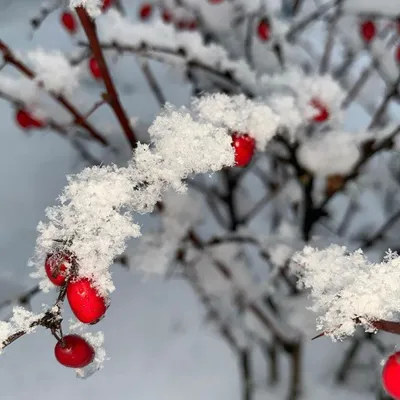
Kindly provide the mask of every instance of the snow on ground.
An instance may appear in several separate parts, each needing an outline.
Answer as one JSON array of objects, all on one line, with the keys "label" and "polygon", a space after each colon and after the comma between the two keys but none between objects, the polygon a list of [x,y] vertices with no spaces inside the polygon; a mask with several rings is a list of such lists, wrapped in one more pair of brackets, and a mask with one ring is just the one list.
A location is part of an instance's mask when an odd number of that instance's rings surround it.
[{"label": "snow on ground", "polygon": [[[239,400],[240,389],[235,360],[229,349],[219,337],[203,320],[203,310],[191,290],[184,282],[176,281],[164,282],[157,277],[143,282],[142,277],[116,268],[114,275],[117,290],[112,296],[112,303],[106,318],[96,327],[104,331],[106,349],[110,359],[104,369],[84,382],[75,378],[74,372],[58,365],[53,356],[54,341],[50,334],[41,329],[34,335],[24,337],[7,349],[0,359],[1,400],[27,400],[32,398],[65,400],[104,399],[167,400]],[[30,287],[35,283],[28,277],[27,262],[33,251],[37,222],[43,218],[45,207],[53,204],[66,182],[65,174],[81,169],[76,154],[66,142],[53,133],[33,132],[29,137],[15,127],[9,105],[0,101],[0,142],[0,241],[1,266],[0,273],[0,301],[14,291],[18,292],[21,284]],[[57,17],[50,18],[31,42],[28,38],[27,19],[31,15],[37,0],[28,2],[0,2],[0,36],[15,48],[30,49],[39,43],[46,48],[63,48],[69,39],[59,27]],[[365,393],[358,394],[341,389],[325,387],[324,383],[331,380],[334,361],[339,361],[338,348],[344,344],[332,344],[328,339],[307,343],[304,371],[306,375],[306,399],[368,400],[374,397]],[[158,108],[132,59],[122,77],[128,79],[138,77],[124,96],[129,112],[145,117],[143,124],[149,123]],[[163,82],[168,84],[167,93],[171,101],[179,105],[187,101],[187,90],[180,86],[176,73],[158,71]],[[261,389],[258,398],[284,399],[284,392]],[[43,303],[51,302],[50,296],[39,295],[32,304],[38,311]],[[264,370],[260,368],[257,374],[257,383],[262,386]]]}]

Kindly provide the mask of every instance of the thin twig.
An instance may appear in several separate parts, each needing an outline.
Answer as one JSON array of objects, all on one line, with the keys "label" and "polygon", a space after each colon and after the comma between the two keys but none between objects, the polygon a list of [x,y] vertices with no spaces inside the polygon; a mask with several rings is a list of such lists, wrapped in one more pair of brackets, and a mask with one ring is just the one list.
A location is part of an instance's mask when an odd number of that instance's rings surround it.
[{"label": "thin twig", "polygon": [[136,148],[137,142],[135,135],[128,118],[123,108],[117,91],[116,90],[107,65],[104,58],[102,48],[100,45],[97,35],[95,22],[88,15],[85,8],[81,7],[77,7],[76,10],[78,16],[86,34],[88,40],[94,57],[98,64],[102,77],[105,86],[108,94],[107,100],[114,112],[126,137],[129,142],[132,149]]},{"label": "thin twig", "polygon": [[147,60],[145,60],[139,56],[137,57],[138,63],[142,71],[145,76],[148,83],[160,107],[161,108],[165,106],[166,100],[160,85],[158,83],[153,73]]},{"label": "thin twig", "polygon": [[392,215],[378,230],[378,231],[367,240],[363,243],[362,248],[365,249],[371,248],[377,241],[381,239],[386,231],[400,219],[400,209]]}]

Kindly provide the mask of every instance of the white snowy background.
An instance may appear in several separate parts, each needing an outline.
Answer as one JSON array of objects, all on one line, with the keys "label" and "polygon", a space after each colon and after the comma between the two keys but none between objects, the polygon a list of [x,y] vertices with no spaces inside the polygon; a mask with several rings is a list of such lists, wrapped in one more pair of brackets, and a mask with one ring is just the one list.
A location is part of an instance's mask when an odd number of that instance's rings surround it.
[{"label": "white snowy background", "polygon": [[[105,333],[107,354],[110,358],[103,369],[88,380],[77,380],[73,371],[58,365],[53,355],[54,341],[50,334],[41,328],[35,335],[26,336],[8,348],[0,358],[0,399],[26,400],[34,398],[47,399],[87,399],[184,400],[235,400],[240,398],[240,381],[237,374],[236,361],[226,344],[204,319],[203,309],[188,284],[178,280],[165,281],[158,277],[144,278],[116,267],[112,273],[117,290],[112,294],[112,304],[105,319],[97,326]],[[82,167],[78,156],[68,143],[54,133],[36,131],[27,135],[15,126],[12,109],[5,101],[0,102],[0,302],[31,287],[36,283],[28,275],[27,262],[33,253],[37,223],[44,218],[45,207],[52,205],[66,183],[66,174],[79,171]],[[46,49],[68,49],[71,40],[59,24],[58,13],[48,18],[31,40],[28,20],[34,15],[39,0],[4,1],[0,2],[0,36],[15,49],[22,50],[32,49],[39,45]],[[327,339],[320,339],[306,344],[303,368],[306,382],[304,399],[368,400],[374,398],[372,394],[333,386],[333,372],[339,361],[346,343],[333,343]],[[120,85],[130,82],[130,86],[124,85],[125,93],[122,98],[130,116],[140,116],[139,127],[148,125],[159,110],[135,61],[131,60],[121,66]],[[180,105],[188,101],[190,92],[181,82],[179,72],[164,68],[156,71],[170,102]],[[284,399],[284,394],[265,387],[265,366],[261,360],[257,360],[256,383],[259,387],[257,399]],[[39,310],[42,304],[50,302],[45,295],[38,295],[32,302],[33,309]],[[350,127],[363,114],[356,108],[348,118]],[[126,1],[129,13],[135,13],[137,1]],[[314,327],[314,315],[309,318],[311,332]],[[285,374],[285,359],[282,357],[282,369]],[[145,226],[149,221],[143,217],[141,223]]]}]

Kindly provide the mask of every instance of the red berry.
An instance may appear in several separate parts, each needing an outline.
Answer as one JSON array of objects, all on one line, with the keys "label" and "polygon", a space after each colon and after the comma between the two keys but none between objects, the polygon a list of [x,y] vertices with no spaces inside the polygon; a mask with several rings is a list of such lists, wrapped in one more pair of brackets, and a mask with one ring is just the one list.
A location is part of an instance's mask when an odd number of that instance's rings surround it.
[{"label": "red berry", "polygon": [[247,134],[240,135],[235,132],[232,136],[232,141],[233,139],[232,145],[235,151],[235,166],[243,167],[249,164],[253,156],[255,149],[255,140]]},{"label": "red berry", "polygon": [[32,116],[30,112],[26,111],[27,110],[19,109],[21,110],[17,110],[15,117],[17,123],[20,127],[24,129],[37,128],[42,128],[43,126],[43,122],[39,120]]},{"label": "red berry", "polygon": [[188,22],[186,26],[188,30],[196,30],[197,28],[197,21],[195,20],[191,20],[193,21]]},{"label": "red berry", "polygon": [[177,21],[176,25],[177,29],[181,30],[186,29],[187,25],[187,23],[185,21],[181,20],[182,21]]},{"label": "red berry", "polygon": [[313,107],[317,109],[318,112],[313,116],[313,121],[316,122],[322,122],[326,121],[329,117],[330,115],[328,110],[326,106],[319,100],[314,98],[310,102]]},{"label": "red berry", "polygon": [[86,366],[92,362],[95,355],[95,351],[91,345],[84,339],[80,336],[71,334],[64,336],[63,341],[59,341],[56,345],[54,350],[55,356],[58,362],[63,365],[67,367],[74,368],[82,368]]},{"label": "red berry", "polygon": [[103,0],[102,9],[103,13],[104,12],[109,8],[112,6],[113,0]]},{"label": "red berry", "polygon": [[64,284],[67,277],[67,264],[71,263],[71,258],[66,254],[62,252],[57,253],[49,254],[46,259],[45,264],[45,270],[48,277],[51,282],[57,286],[61,286]]},{"label": "red berry", "polygon": [[93,77],[98,80],[102,78],[101,70],[100,69],[97,60],[93,57],[91,57],[89,61],[89,68]]},{"label": "red berry", "polygon": [[16,113],[15,118],[17,123],[21,128],[26,129],[31,127],[31,118],[29,113],[24,110],[18,110]]},{"label": "red berry", "polygon": [[270,37],[271,30],[270,25],[268,19],[265,18],[261,20],[260,21],[257,28],[257,32],[258,36],[261,41],[268,41]]},{"label": "red berry", "polygon": [[148,3],[143,3],[145,4],[142,4],[139,10],[139,16],[141,20],[148,20],[151,16],[153,9],[152,5]]},{"label": "red berry", "polygon": [[63,12],[61,16],[61,22],[68,32],[72,34],[76,33],[78,27],[77,24],[75,17],[71,12]]},{"label": "red berry", "polygon": [[366,21],[364,21],[360,26],[360,33],[365,42],[369,42],[375,37],[376,33],[376,27],[374,22],[370,20]]},{"label": "red berry", "polygon": [[387,359],[382,371],[382,381],[384,388],[389,395],[398,400],[400,399],[400,352],[396,352]]},{"label": "red berry", "polygon": [[105,299],[99,295],[96,289],[92,285],[90,280],[86,278],[82,278],[71,282],[67,284],[67,296],[71,309],[80,322],[93,324],[99,321],[105,314],[107,307]]},{"label": "red berry", "polygon": [[162,18],[165,23],[170,23],[172,20],[172,14],[167,10],[163,10],[162,14]]}]

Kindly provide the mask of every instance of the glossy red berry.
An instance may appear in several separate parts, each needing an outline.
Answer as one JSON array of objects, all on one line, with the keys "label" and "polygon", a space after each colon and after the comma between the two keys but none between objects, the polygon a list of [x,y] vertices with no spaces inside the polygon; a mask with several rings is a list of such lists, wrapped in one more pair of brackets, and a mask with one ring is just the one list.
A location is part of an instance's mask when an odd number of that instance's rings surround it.
[{"label": "glossy red berry", "polygon": [[56,359],[61,364],[66,367],[75,368],[83,368],[88,365],[93,361],[95,354],[95,350],[85,339],[80,336],[71,334],[64,336],[63,341],[59,341],[56,345],[54,351]]},{"label": "glossy red berry", "polygon": [[383,386],[387,393],[395,399],[400,400],[400,351],[390,355],[386,361],[382,371],[382,380]]},{"label": "glossy red berry", "polygon": [[235,165],[239,167],[243,167],[249,164],[253,156],[255,149],[255,140],[247,134],[240,135],[237,133],[233,133],[232,138],[232,146],[234,147],[235,155]]},{"label": "glossy red berry", "polygon": [[167,10],[163,10],[162,14],[162,18],[165,23],[170,23],[172,20],[172,14]]},{"label": "glossy red berry", "polygon": [[143,3],[145,4],[142,4],[139,10],[139,16],[142,21],[147,20],[151,17],[153,9],[153,7],[152,5],[148,3]]},{"label": "glossy red berry", "polygon": [[312,118],[314,122],[316,122],[320,123],[325,121],[328,120],[330,115],[328,110],[326,106],[319,100],[315,98],[310,101],[312,106],[316,109],[316,114],[314,114],[313,118]]},{"label": "glossy red berry", "polygon": [[113,0],[103,0],[102,9],[103,12],[107,11],[112,5],[113,4]]},{"label": "glossy red berry", "polygon": [[260,20],[257,27],[257,34],[260,40],[263,41],[268,41],[270,37],[271,31],[270,23],[269,23],[268,19],[264,18],[265,19]]},{"label": "glossy red berry", "polygon": [[57,286],[61,286],[65,283],[67,276],[68,265],[71,261],[71,257],[66,254],[62,252],[56,252],[47,256],[45,263],[45,270],[47,275],[49,279],[53,284]]},{"label": "glossy red berry", "polygon": [[363,22],[360,26],[360,32],[361,36],[365,42],[369,42],[375,37],[376,33],[376,27],[374,22],[370,20],[368,20]]},{"label": "glossy red berry", "polygon": [[61,22],[62,24],[69,33],[73,34],[77,32],[78,27],[77,22],[74,15],[70,12],[69,12],[66,11],[61,14]]},{"label": "glossy red berry", "polygon": [[37,128],[41,128],[44,126],[43,122],[36,118],[32,116],[32,114],[26,110],[22,109],[18,109],[16,113],[15,118],[17,124],[23,129]]},{"label": "glossy red berry", "polygon": [[102,76],[100,68],[97,61],[94,57],[91,57],[89,60],[89,67],[92,77],[98,80],[102,78]]},{"label": "glossy red berry", "polygon": [[106,301],[97,291],[92,285],[91,281],[85,277],[68,283],[67,288],[67,296],[71,309],[79,321],[89,324],[93,324],[99,321],[105,314],[107,307]]}]

